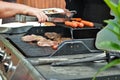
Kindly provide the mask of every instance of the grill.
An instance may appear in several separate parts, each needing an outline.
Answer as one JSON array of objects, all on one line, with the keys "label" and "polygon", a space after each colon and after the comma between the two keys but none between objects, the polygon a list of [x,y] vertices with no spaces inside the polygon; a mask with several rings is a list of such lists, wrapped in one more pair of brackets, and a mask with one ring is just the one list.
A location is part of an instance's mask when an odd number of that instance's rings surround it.
[{"label": "grill", "polygon": [[[28,31],[27,33],[21,36],[19,36],[9,37],[10,41],[27,57],[44,57],[51,56],[66,55],[79,54],[84,52],[85,53],[93,53],[98,52],[100,51],[96,49],[94,44],[95,38],[96,33],[100,30],[100,28],[96,28],[95,26],[95,28],[79,29],[73,29],[68,27],[57,25],[58,26],[40,27],[34,27],[29,30]],[[61,37],[67,37],[72,38],[72,40],[68,40],[64,41],[59,45],[57,50],[54,50],[50,47],[40,47],[33,43],[31,44],[24,42],[21,40],[21,37],[26,35],[30,35],[32,34],[44,36],[44,34],[47,32],[55,32],[61,35],[63,36]],[[89,33],[89,35],[85,35],[87,34]]]},{"label": "grill", "polygon": [[[7,73],[6,71],[7,67],[4,71],[4,62],[0,65],[0,69],[2,65],[2,69],[4,72],[6,78],[12,80],[17,80],[19,79],[24,80],[28,79],[29,80],[91,80],[95,73],[102,67],[108,63],[105,61],[100,60],[100,62],[88,62],[84,60],[84,58],[89,57],[91,57],[103,53],[103,51],[99,50],[95,47],[95,40],[97,32],[102,28],[96,24],[95,23],[95,27],[91,28],[86,27],[84,28],[71,28],[67,26],[60,24],[56,25],[58,26],[48,26],[50,27],[44,26],[45,27],[39,26],[40,27],[35,26],[30,29],[25,33],[24,34],[20,34],[10,35],[3,39],[0,35],[0,47],[7,53],[8,59],[10,55],[11,57],[10,63],[12,60],[13,64],[12,68],[17,67],[11,73],[10,69]],[[50,47],[39,47],[34,43],[30,44],[23,41],[21,39],[22,36],[33,34],[38,35],[42,35],[43,37],[45,32],[54,32],[58,33],[62,35],[62,37],[67,37],[71,38],[71,40],[67,40],[62,42],[58,47],[57,50],[54,50]],[[115,67],[103,72],[97,76],[97,80],[119,80],[120,78],[120,74],[119,72],[120,66],[115,66]],[[73,58],[73,61],[79,59],[79,60],[83,60],[84,62],[71,65],[61,66],[52,66],[51,64],[47,64],[43,65],[41,63],[45,61],[40,61],[41,59],[45,59],[49,61],[57,59],[58,61],[64,59],[72,60]],[[1,50],[0,53],[2,53]]]}]

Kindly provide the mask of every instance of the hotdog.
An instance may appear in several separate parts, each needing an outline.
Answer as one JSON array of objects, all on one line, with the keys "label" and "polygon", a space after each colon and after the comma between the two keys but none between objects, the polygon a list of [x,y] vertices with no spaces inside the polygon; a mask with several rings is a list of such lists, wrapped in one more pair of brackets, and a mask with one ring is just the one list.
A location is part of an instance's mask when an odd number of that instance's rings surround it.
[{"label": "hotdog", "polygon": [[75,28],[78,26],[77,23],[76,23],[69,21],[65,21],[65,25]]},{"label": "hotdog", "polygon": [[94,27],[94,23],[89,21],[83,20],[81,20],[81,24],[82,23],[86,26],[90,27]]},{"label": "hotdog", "polygon": [[79,20],[81,21],[74,20],[74,19],[73,17],[73,21],[65,21],[65,25],[69,26],[73,28],[78,28],[76,27],[83,28],[85,26],[90,27],[94,27],[94,23],[86,20],[82,20],[81,17]]},{"label": "hotdog", "polygon": [[76,21],[71,21],[75,24],[77,24],[77,27],[83,28],[84,26],[84,24],[80,22]]},{"label": "hotdog", "polygon": [[83,19],[79,18],[71,18],[72,21],[77,21],[79,22]]}]

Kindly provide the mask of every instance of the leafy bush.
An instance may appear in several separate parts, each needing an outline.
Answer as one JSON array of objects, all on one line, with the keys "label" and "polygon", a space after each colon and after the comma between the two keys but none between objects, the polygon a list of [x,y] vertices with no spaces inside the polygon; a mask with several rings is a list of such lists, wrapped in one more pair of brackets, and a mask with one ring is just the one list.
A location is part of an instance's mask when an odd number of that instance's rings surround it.
[{"label": "leafy bush", "polygon": [[[100,38],[101,40],[101,34],[103,36],[103,35],[107,34],[108,35],[103,37],[102,38],[102,40],[100,41],[96,41],[96,44],[97,48],[108,51],[110,50],[118,52],[120,52],[120,0],[117,2],[119,3],[115,3],[110,0],[105,0],[103,1],[107,4],[111,11],[113,16],[114,16],[114,19],[105,20],[105,21],[107,24],[105,27],[105,29],[104,27],[102,32],[101,30],[100,36],[96,36],[99,37],[100,37],[99,40]],[[105,70],[109,68],[118,64],[120,64],[120,59],[117,59],[113,61],[106,65],[97,72],[94,77],[93,80],[95,80],[95,78],[100,72]],[[111,32],[108,33],[105,31],[109,30]],[[114,36],[113,38],[111,37]],[[105,38],[107,39],[104,39]]]}]

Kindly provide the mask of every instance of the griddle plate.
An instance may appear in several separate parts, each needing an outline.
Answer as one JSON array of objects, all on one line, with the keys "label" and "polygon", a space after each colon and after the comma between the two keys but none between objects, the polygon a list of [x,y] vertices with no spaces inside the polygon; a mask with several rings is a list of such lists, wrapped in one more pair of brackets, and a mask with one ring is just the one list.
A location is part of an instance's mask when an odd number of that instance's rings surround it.
[{"label": "griddle plate", "polygon": [[[52,54],[55,50],[54,50],[50,47],[40,47],[33,43],[34,44],[23,42],[21,39],[22,36],[11,36],[13,37],[9,37],[9,38],[11,42],[12,44],[13,42],[13,45],[19,49],[23,54],[24,56],[29,57],[46,57]],[[36,45],[36,46],[35,47],[35,45]]]}]

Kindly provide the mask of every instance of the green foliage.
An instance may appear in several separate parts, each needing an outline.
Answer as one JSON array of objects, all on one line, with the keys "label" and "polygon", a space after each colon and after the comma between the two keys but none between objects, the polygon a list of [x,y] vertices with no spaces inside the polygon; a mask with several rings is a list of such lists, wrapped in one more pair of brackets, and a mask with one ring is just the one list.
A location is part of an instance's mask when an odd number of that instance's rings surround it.
[{"label": "green foliage", "polygon": [[120,8],[120,0],[118,2],[118,4],[116,4],[110,0],[104,0],[104,1],[108,6],[110,9],[114,14],[115,17],[116,15],[116,19],[117,17],[120,21],[120,10],[119,12]]},{"label": "green foliage", "polygon": [[[116,39],[119,41],[115,43],[115,42],[109,40],[107,41],[103,41],[99,43],[98,43],[100,47],[104,47],[105,49],[103,50],[109,50],[107,49],[111,50],[115,50],[120,51],[120,0],[119,0],[117,4],[113,2],[110,0],[105,0],[103,1],[107,4],[111,11],[113,16],[114,16],[114,19],[106,20],[104,21],[108,24],[104,27],[108,27],[106,28],[113,33],[116,37]],[[106,65],[97,72],[92,80],[95,80],[96,77],[100,72],[105,70],[109,68],[118,64],[120,64],[120,59],[116,59],[118,60],[115,60]]]},{"label": "green foliage", "polygon": [[99,46],[102,47],[103,47],[104,45],[105,49],[109,50],[107,49],[112,50],[120,50],[120,45],[111,41],[104,41],[102,42],[101,42]]},{"label": "green foliage", "polygon": [[113,29],[109,29],[111,31],[116,35],[119,40],[120,40],[120,0],[119,0],[118,4],[116,4],[109,0],[104,0],[105,2],[109,7],[112,12],[114,17],[116,17],[112,20],[106,20],[104,21],[108,24],[107,27],[109,28],[109,26],[113,26]]},{"label": "green foliage", "polygon": [[[120,0],[118,1],[118,4],[116,4],[110,0],[104,0],[106,4],[108,5],[109,8],[110,8],[110,10],[111,10],[112,14],[114,16],[114,19],[110,19],[110,20],[105,20],[106,23],[107,23],[107,26],[106,26],[108,30],[111,31],[116,36],[116,40],[118,40],[119,41],[119,44],[111,41],[104,42],[104,41],[100,43],[99,43],[100,46],[104,46],[105,47],[106,46],[106,47],[110,47],[111,50],[113,48],[113,50],[115,50],[117,49],[120,50]],[[111,27],[111,26],[113,26]],[[115,44],[117,44],[115,45]],[[111,48],[111,47],[113,47]],[[109,43],[109,44],[108,44]],[[116,46],[117,45],[117,46]]]}]

